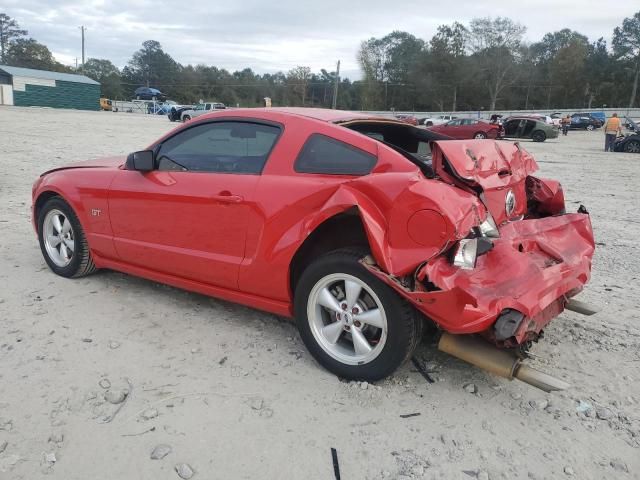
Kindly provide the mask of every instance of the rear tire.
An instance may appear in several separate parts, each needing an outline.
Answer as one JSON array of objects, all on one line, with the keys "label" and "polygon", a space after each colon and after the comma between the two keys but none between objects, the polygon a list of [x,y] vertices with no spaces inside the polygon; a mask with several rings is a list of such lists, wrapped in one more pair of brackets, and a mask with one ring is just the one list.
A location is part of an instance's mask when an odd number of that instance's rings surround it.
[{"label": "rear tire", "polygon": [[587,131],[592,131],[596,128],[592,125],[588,125],[586,128]]},{"label": "rear tire", "polygon": [[191,116],[189,115],[184,115],[182,121],[185,122],[189,121],[191,118]]},{"label": "rear tire", "polygon": [[475,139],[485,139],[487,138],[487,134],[484,132],[476,132],[473,137]]},{"label": "rear tire", "polygon": [[640,153],[640,142],[638,141],[629,141],[625,144],[624,149],[624,151],[628,153]]},{"label": "rear tire", "polygon": [[96,269],[83,229],[73,209],[60,197],[56,196],[49,199],[40,209],[37,221],[39,242],[44,259],[52,271],[61,276],[69,278],[76,278],[92,274]]},{"label": "rear tire", "polygon": [[532,140],[535,142],[544,142],[546,139],[546,135],[543,131],[539,130],[532,132]]},{"label": "rear tire", "polygon": [[302,274],[295,290],[294,307],[296,320],[301,337],[308,350],[321,365],[339,377],[352,380],[377,381],[391,374],[412,355],[422,335],[424,323],[415,310],[390,287],[367,270],[359,261],[367,253],[356,249],[340,249],[321,256],[307,267]]}]

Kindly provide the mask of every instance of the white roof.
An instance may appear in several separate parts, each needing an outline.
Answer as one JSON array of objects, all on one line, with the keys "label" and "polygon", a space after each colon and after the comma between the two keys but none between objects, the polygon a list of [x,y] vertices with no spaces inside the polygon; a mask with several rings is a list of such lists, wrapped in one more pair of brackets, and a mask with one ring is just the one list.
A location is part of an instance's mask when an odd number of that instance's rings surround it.
[{"label": "white roof", "polygon": [[0,65],[0,71],[3,71],[12,76],[37,78],[44,79],[65,81],[79,83],[94,84],[98,85],[100,83],[86,76],[82,75],[49,71],[2,65]]}]

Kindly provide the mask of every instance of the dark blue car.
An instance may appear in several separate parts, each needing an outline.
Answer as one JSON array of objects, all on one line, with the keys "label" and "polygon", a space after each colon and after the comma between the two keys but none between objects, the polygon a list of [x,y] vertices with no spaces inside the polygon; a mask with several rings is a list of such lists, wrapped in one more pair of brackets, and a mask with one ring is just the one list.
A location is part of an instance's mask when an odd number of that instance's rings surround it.
[{"label": "dark blue car", "polygon": [[158,100],[162,101],[166,100],[166,95],[159,90],[154,88],[146,87],[140,87],[135,90],[134,94],[136,99],[141,100]]}]

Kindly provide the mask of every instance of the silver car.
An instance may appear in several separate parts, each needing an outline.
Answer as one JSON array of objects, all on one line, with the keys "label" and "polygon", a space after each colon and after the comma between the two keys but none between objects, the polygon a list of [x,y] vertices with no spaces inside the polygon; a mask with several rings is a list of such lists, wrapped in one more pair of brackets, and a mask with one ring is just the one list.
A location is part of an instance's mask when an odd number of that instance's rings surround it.
[{"label": "silver car", "polygon": [[195,108],[186,110],[181,113],[181,121],[185,122],[191,120],[191,119],[204,114],[209,113],[212,111],[222,109],[226,109],[226,107],[223,103],[215,102],[210,102],[206,103],[201,103],[196,105]]}]

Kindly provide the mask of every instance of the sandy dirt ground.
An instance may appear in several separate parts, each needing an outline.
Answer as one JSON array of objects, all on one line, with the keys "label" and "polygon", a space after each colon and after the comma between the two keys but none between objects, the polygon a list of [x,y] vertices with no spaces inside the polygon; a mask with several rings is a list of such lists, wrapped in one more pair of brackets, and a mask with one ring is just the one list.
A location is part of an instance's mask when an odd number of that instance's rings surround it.
[{"label": "sandy dirt ground", "polygon": [[[31,184],[41,172],[66,162],[137,151],[174,126],[164,117],[0,107],[0,479],[180,479],[175,466],[187,463],[197,479],[335,479],[331,450],[335,447],[342,479],[615,479],[640,478],[640,201],[640,155],[604,153],[602,132],[571,132],[569,136],[541,144],[524,143],[539,161],[542,175],[562,180],[570,210],[584,202],[591,212],[598,244],[592,281],[581,296],[602,309],[591,318],[565,311],[547,330],[544,340],[535,347],[533,364],[572,383],[570,390],[548,395],[525,384],[498,378],[437,351],[429,337],[422,342],[415,356],[436,381],[429,384],[410,363],[377,385],[343,382],[320,368],[305,350],[293,323],[269,314],[107,270],[76,281],[55,276],[44,263],[30,222]],[[115,403],[128,390],[124,403]]]}]

